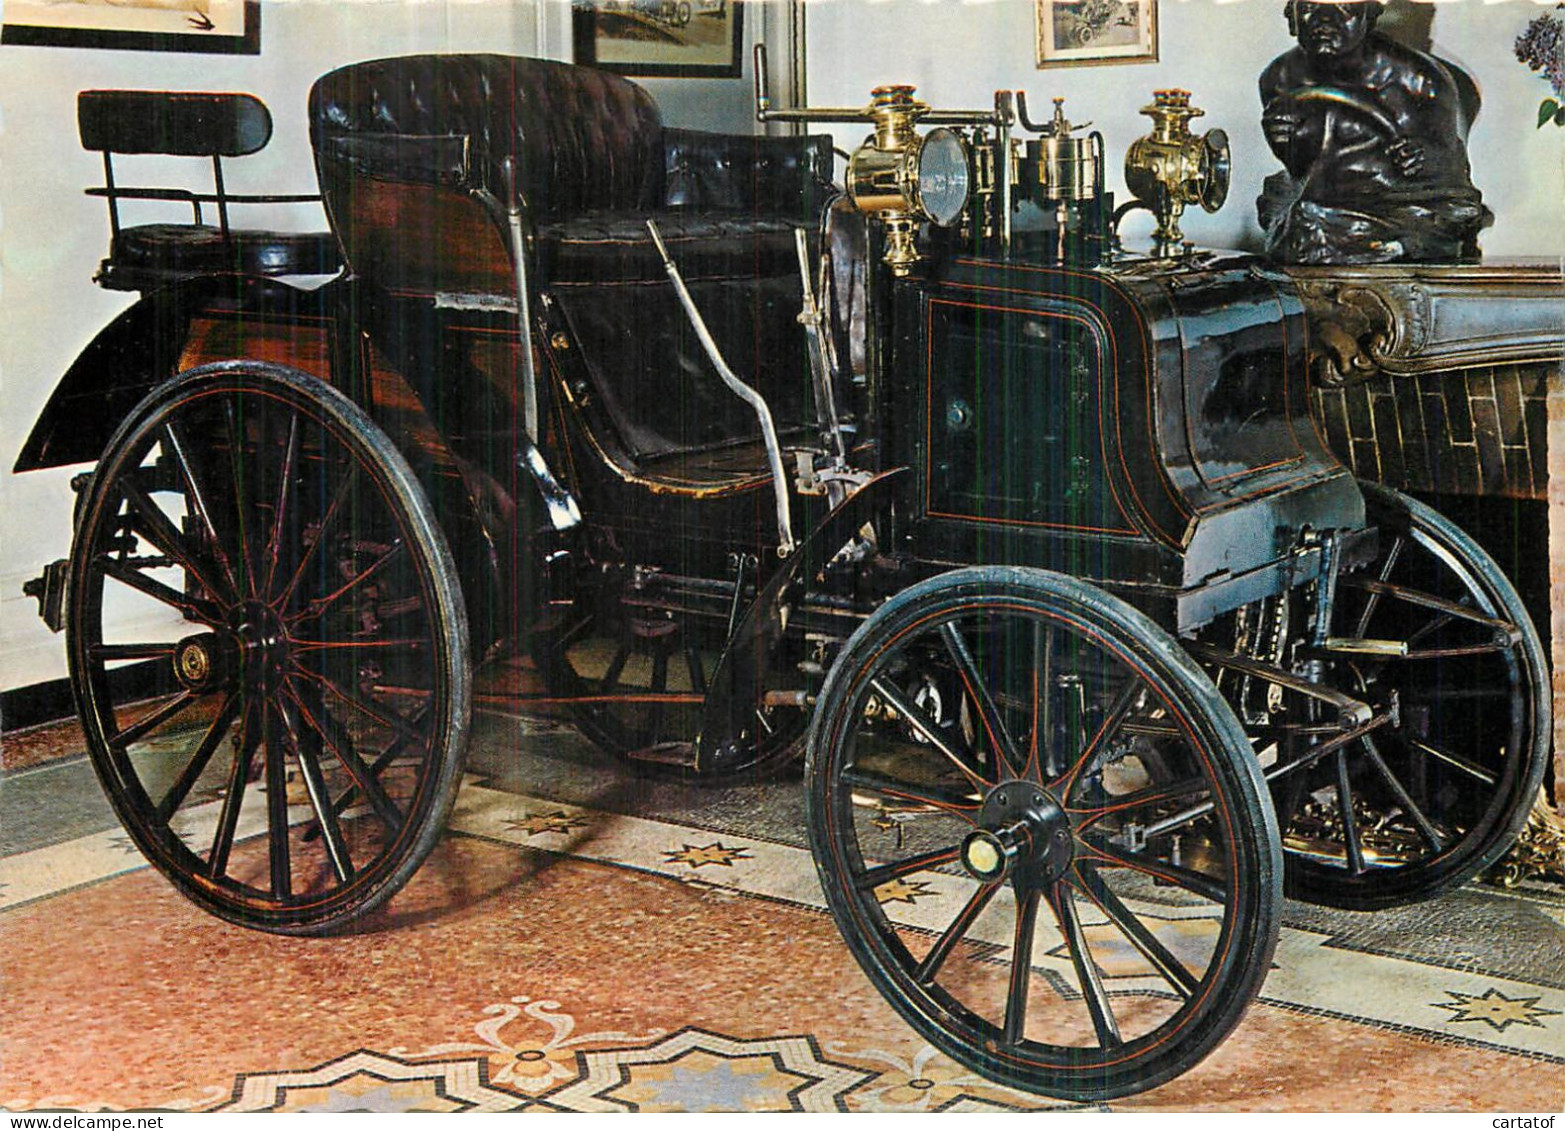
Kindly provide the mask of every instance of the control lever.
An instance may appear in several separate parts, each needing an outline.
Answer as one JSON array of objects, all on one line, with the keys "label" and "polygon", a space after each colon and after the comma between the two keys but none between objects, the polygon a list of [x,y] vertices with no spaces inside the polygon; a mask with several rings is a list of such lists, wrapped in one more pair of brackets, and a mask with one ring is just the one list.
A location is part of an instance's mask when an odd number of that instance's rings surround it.
[{"label": "control lever", "polygon": [[517,292],[517,307],[521,352],[524,431],[534,446],[539,442],[539,407],[529,303],[529,284],[527,274],[525,236],[523,225],[523,204],[514,157],[506,157],[499,167],[506,195],[505,205],[513,258],[514,281]]},{"label": "control lever", "polygon": [[[833,376],[834,368],[830,359],[824,312],[817,299],[809,261],[806,234],[802,229],[795,229],[795,238],[801,280],[802,308],[797,320],[804,328],[808,345],[821,440],[827,445],[828,472],[840,473],[847,470],[847,451],[837,412]],[[830,474],[824,479],[829,506],[836,507],[847,495],[839,477]],[[820,289],[824,292],[825,261],[823,257]]]}]

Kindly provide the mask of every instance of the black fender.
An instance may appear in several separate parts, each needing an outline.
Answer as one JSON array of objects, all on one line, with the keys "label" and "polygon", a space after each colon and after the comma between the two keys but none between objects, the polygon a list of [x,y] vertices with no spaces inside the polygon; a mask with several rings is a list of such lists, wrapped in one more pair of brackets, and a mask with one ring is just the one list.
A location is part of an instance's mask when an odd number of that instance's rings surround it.
[{"label": "black fender", "polygon": [[[265,314],[272,318],[300,322],[329,318],[332,284],[315,291],[301,290],[273,278],[226,276],[186,279],[144,295],[95,336],[63,375],[22,448],[13,470],[21,472],[97,461],[118,425],[154,387],[190,366],[182,363],[190,343],[192,322],[199,314],[220,306],[245,315]],[[331,373],[315,374],[330,382]]]},{"label": "black fender", "polygon": [[899,467],[877,474],[823,518],[763,585],[735,627],[708,685],[700,731],[696,740],[696,773],[733,773],[746,767],[735,761],[740,745],[733,740],[750,723],[758,689],[757,684],[786,629],[789,610],[834,556],[862,526],[889,505],[904,482],[908,467]]}]

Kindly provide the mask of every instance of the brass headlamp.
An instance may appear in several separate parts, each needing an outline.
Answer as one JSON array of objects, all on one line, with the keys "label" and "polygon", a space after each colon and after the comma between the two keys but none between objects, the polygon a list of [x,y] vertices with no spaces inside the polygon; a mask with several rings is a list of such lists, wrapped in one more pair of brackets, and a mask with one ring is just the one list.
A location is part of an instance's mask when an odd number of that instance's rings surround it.
[{"label": "brass headlamp", "polygon": [[846,172],[847,194],[861,212],[877,214],[883,222],[887,239],[884,260],[896,276],[906,276],[918,258],[914,241],[917,223],[922,219],[944,227],[957,222],[966,206],[971,186],[971,167],[966,143],[951,129],[937,128],[921,136],[915,130],[916,124],[931,108],[913,97],[913,86],[894,85],[874,88],[869,113],[876,130],[851,157]]},{"label": "brass headlamp", "polygon": [[1179,222],[1186,205],[1194,202],[1210,213],[1219,210],[1227,196],[1231,165],[1229,143],[1226,133],[1219,129],[1198,137],[1190,133],[1189,121],[1205,112],[1191,105],[1189,92],[1182,90],[1155,91],[1153,104],[1140,110],[1153,120],[1153,133],[1134,142],[1126,153],[1125,178],[1128,189],[1158,217],[1153,240],[1162,245],[1176,244],[1184,239]]}]

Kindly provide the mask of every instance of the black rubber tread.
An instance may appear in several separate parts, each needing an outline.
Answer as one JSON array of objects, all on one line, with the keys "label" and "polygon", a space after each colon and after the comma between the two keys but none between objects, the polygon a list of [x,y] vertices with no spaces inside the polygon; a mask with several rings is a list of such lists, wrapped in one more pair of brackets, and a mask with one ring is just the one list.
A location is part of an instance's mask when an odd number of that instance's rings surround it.
[{"label": "black rubber tread", "polygon": [[[1037,569],[992,566],[955,570],[909,588],[888,601],[852,635],[827,677],[811,731],[806,762],[806,809],[811,846],[828,905],[854,957],[886,1000],[927,1040],[964,1065],[1011,1087],[1074,1101],[1105,1100],[1147,1090],[1191,1070],[1235,1028],[1265,980],[1278,937],[1282,894],[1282,858],[1276,821],[1264,781],[1239,722],[1212,682],[1170,635],[1130,605],[1079,579]],[[1163,1038],[1148,1040],[1173,1024],[1172,1020],[1110,1057],[1093,1056],[1102,1050],[1040,1045],[1034,1060],[995,1054],[991,1034],[968,1028],[913,985],[886,946],[860,923],[873,913],[855,894],[850,879],[836,864],[839,759],[869,678],[868,661],[916,622],[974,601],[1038,609],[1103,641],[1167,703],[1178,703],[1205,746],[1201,753],[1228,809],[1237,895],[1231,896],[1221,953],[1202,977],[1200,1001]]]},{"label": "black rubber tread", "polygon": [[[312,936],[344,930],[391,898],[409,880],[440,839],[460,785],[472,712],[472,661],[467,615],[450,550],[430,505],[406,459],[370,417],[339,390],[306,373],[266,361],[238,360],[205,365],[185,372],[153,390],[119,426],[98,462],[72,550],[67,641],[71,681],[94,768],[122,824],[151,864],[203,909],[229,922],[281,935]],[[439,629],[431,632],[439,651],[428,662],[446,675],[448,705],[429,756],[437,764],[423,775],[415,828],[395,849],[317,908],[302,910],[257,907],[227,895],[210,882],[200,882],[141,821],[117,774],[100,725],[80,618],[82,594],[87,591],[90,550],[82,535],[98,526],[113,483],[134,451],[146,451],[147,436],[174,407],[192,398],[244,393],[253,395],[258,391],[312,413],[349,447],[361,466],[373,469],[400,525],[410,536],[421,567],[419,577]]]},{"label": "black rubber tread", "polygon": [[1508,760],[1494,797],[1483,817],[1450,849],[1434,857],[1398,867],[1374,868],[1359,876],[1288,851],[1285,884],[1288,896],[1317,904],[1355,910],[1377,910],[1433,898],[1474,879],[1501,858],[1517,838],[1542,787],[1552,739],[1551,695],[1547,660],[1533,623],[1518,593],[1491,556],[1466,533],[1432,507],[1384,485],[1360,481],[1371,520],[1387,531],[1411,533],[1434,544],[1457,561],[1480,610],[1514,623],[1522,632],[1515,650],[1528,713],[1519,757]]}]

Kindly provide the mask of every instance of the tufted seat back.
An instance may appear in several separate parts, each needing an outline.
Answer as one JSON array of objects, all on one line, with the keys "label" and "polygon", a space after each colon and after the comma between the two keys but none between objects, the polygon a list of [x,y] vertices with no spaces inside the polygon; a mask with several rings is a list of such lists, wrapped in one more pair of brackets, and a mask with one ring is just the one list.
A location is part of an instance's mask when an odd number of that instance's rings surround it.
[{"label": "tufted seat back", "polygon": [[722,348],[773,404],[780,428],[805,420],[810,375],[796,316],[801,301],[795,231],[813,232],[822,203],[832,194],[829,137],[768,137],[664,128],[652,97],[628,80],[590,68],[537,59],[482,54],[409,56],[355,63],[324,75],[310,92],[310,122],[323,196],[348,262],[357,274],[392,292],[462,298],[515,294],[505,206],[512,174],[522,197],[530,285],[546,290],[574,345],[569,359],[597,389],[628,454],[638,460],[749,441],[756,428],[751,412],[724,387],[686,324],[645,227],[654,218],[688,282],[697,290]]},{"label": "tufted seat back", "polygon": [[[663,128],[657,105],[641,87],[612,74],[553,61],[488,54],[422,55],[373,60],[343,67],[318,79],[309,97],[312,137],[322,169],[323,191],[332,194],[335,167],[353,159],[355,139],[466,137],[469,187],[485,189],[503,201],[502,161],[514,159],[520,188],[534,222],[545,222],[600,209],[647,209],[662,197]],[[389,160],[382,172],[424,181],[417,154],[405,163]],[[360,145],[357,172],[375,172],[365,168]]]}]

